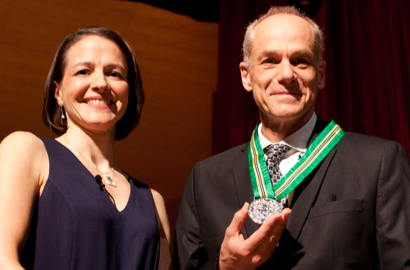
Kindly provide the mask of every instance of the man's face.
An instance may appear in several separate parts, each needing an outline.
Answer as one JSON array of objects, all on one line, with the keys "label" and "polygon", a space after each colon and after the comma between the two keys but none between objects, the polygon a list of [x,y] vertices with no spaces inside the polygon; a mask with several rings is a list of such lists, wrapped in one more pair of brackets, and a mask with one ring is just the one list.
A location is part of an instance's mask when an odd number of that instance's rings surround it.
[{"label": "man's face", "polygon": [[248,70],[244,62],[240,64],[241,75],[243,84],[247,91],[253,91],[253,96],[261,114],[261,118],[269,123],[301,119],[308,114],[313,112],[318,90],[324,87],[325,62],[318,63],[319,59],[318,52],[315,48],[314,30],[308,22],[298,16],[287,14],[277,14],[266,19],[256,26],[250,54],[251,65]]}]

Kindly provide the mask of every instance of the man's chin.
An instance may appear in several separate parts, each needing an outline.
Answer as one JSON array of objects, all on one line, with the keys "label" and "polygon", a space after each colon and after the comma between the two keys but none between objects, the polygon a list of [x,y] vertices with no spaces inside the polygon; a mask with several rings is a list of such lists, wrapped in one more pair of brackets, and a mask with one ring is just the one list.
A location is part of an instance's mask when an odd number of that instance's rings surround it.
[{"label": "man's chin", "polygon": [[278,107],[280,108],[275,107],[274,109],[270,109],[269,112],[265,112],[265,114],[266,118],[271,119],[275,119],[281,121],[296,121],[299,119],[301,120],[307,117],[310,119],[311,114],[312,116],[313,110],[307,110],[307,111],[300,108],[295,107],[283,106]]},{"label": "man's chin", "polygon": [[293,119],[301,117],[304,114],[300,108],[293,106],[287,106],[282,104],[281,106],[273,108],[271,111],[272,116],[285,119]]}]

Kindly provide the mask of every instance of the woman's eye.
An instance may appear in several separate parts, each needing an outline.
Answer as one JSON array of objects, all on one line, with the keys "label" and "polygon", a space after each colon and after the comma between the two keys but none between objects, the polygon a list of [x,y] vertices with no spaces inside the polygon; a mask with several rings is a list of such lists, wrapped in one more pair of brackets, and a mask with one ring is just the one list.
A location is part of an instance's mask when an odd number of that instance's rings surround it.
[{"label": "woman's eye", "polygon": [[86,75],[90,72],[87,70],[81,70],[77,71],[76,75]]},{"label": "woman's eye", "polygon": [[122,74],[120,72],[116,72],[114,71],[110,73],[110,76],[113,77],[117,78],[122,79]]}]

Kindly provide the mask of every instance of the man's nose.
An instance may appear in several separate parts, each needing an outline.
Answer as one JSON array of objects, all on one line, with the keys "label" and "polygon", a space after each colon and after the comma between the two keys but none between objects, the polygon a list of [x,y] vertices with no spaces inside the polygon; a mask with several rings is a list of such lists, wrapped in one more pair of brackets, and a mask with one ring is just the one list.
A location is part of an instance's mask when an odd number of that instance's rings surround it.
[{"label": "man's nose", "polygon": [[288,61],[282,61],[279,65],[277,69],[278,71],[276,78],[278,82],[279,83],[284,84],[288,84],[293,83],[296,77],[294,71],[290,62]]}]

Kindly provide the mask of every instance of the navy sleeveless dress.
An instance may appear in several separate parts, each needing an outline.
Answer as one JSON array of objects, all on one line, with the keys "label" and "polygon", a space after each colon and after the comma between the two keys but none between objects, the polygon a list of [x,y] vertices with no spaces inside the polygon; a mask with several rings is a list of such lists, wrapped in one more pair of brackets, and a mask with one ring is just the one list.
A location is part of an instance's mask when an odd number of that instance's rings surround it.
[{"label": "navy sleeveless dress", "polygon": [[148,186],[134,179],[130,179],[130,198],[125,208],[120,213],[105,192],[100,190],[93,175],[89,172],[70,150],[52,138],[40,138],[45,145],[49,158],[50,166],[49,177],[41,196],[34,206],[33,214],[29,236],[21,256],[21,263],[25,269],[54,270],[76,269],[81,270],[100,270],[109,269],[128,270],[157,269],[159,257],[159,236],[155,208],[151,192]]}]

